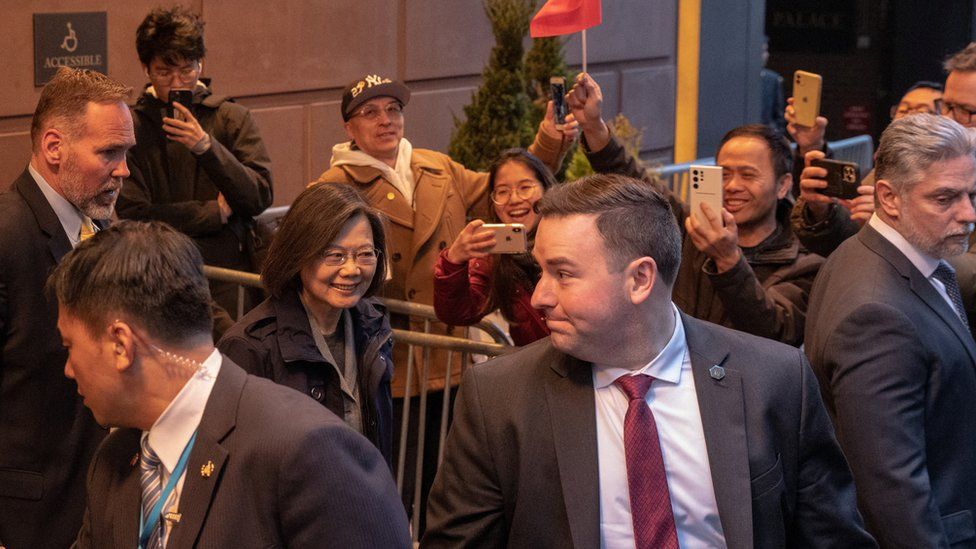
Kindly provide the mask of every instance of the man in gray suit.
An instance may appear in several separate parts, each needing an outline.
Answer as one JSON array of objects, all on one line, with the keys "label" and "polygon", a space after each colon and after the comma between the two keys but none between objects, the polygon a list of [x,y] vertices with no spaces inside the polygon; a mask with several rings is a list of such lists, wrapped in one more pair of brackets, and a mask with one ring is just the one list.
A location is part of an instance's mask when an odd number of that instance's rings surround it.
[{"label": "man in gray suit", "polygon": [[869,529],[885,547],[976,547],[976,423],[976,346],[967,327],[955,274],[944,260],[964,252],[976,218],[973,201],[976,197],[976,144],[972,133],[948,118],[918,114],[893,122],[882,135],[876,159],[875,213],[862,230],[839,247],[828,260],[813,288],[805,339],[806,351],[821,384],[822,393],[855,478],[860,508]]},{"label": "man in gray suit", "polygon": [[700,321],[679,312],[670,299],[680,257],[680,234],[667,200],[649,184],[618,175],[595,175],[549,190],[539,204],[540,216],[533,253],[543,271],[531,301],[545,313],[552,337],[466,372],[456,404],[455,419],[429,501],[428,529],[421,546],[432,547],[691,547],[874,547],[855,509],[853,483],[818,393],[815,379],[799,349]]},{"label": "man in gray suit", "polygon": [[63,258],[48,282],[58,299],[58,325],[68,356],[64,374],[77,381],[79,392],[99,423],[118,428],[105,439],[92,461],[88,479],[88,506],[76,544],[81,548],[298,547],[410,547],[406,518],[386,462],[372,445],[332,413],[301,393],[247,374],[215,349],[211,338],[210,296],[199,251],[188,237],[161,223],[122,222],[93,236]]}]

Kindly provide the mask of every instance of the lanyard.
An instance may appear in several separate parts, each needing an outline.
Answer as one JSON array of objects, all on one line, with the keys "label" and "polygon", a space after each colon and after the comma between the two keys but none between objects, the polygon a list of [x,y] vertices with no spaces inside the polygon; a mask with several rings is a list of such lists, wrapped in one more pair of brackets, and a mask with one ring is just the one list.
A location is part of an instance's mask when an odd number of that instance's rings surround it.
[{"label": "lanyard", "polygon": [[184,449],[174,470],[160,496],[157,502],[152,509],[149,516],[149,522],[144,525],[142,513],[140,511],[140,533],[138,549],[144,548],[151,534],[158,524],[163,506],[168,499],[172,491],[183,474],[186,468],[189,456],[197,435],[195,431]]}]

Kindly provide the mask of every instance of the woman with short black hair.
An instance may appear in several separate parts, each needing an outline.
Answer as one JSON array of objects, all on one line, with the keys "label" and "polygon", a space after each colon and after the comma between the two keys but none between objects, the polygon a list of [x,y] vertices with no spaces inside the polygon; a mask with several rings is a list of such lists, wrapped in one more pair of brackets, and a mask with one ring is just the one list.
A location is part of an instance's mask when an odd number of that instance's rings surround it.
[{"label": "woman with short black hair", "polygon": [[392,334],[385,310],[373,297],[386,278],[385,239],[381,214],[367,204],[354,188],[340,184],[322,183],[304,190],[286,214],[271,245],[261,276],[271,296],[239,321],[219,343],[220,350],[248,372],[297,389],[320,402],[375,444],[388,462],[392,464]]}]

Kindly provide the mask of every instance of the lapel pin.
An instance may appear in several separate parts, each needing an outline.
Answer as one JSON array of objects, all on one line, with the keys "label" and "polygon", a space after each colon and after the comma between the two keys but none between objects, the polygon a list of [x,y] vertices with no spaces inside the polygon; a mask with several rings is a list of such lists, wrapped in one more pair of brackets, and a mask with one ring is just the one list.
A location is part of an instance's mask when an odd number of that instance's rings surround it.
[{"label": "lapel pin", "polygon": [[181,518],[181,513],[175,512],[169,512],[165,514],[164,519],[168,522],[172,524],[176,524],[180,522]]},{"label": "lapel pin", "polygon": [[132,458],[129,465],[134,467],[138,462],[139,460],[139,453],[136,453]]},{"label": "lapel pin", "polygon": [[725,372],[724,368],[718,365],[714,365],[709,369],[709,373],[712,378],[716,380],[722,380],[725,376]]},{"label": "lapel pin", "polygon": [[201,467],[200,473],[202,477],[206,478],[210,478],[215,468],[215,467],[212,461],[208,460],[206,464]]}]

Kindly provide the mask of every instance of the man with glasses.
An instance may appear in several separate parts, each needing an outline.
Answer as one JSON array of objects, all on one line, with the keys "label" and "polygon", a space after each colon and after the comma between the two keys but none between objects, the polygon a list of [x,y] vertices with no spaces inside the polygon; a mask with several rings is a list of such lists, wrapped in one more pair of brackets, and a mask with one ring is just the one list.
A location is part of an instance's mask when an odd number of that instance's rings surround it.
[{"label": "man with glasses", "polygon": [[889,114],[894,121],[910,114],[924,113],[929,114],[938,114],[942,113],[943,93],[943,87],[940,83],[928,81],[919,81],[910,87],[902,97],[897,105],[893,105]]},{"label": "man with glasses", "polygon": [[[340,107],[345,131],[350,141],[334,145],[330,166],[316,181],[351,184],[360,190],[371,205],[384,212],[389,219],[387,237],[391,277],[383,291],[384,297],[432,305],[434,266],[441,251],[450,245],[471,218],[486,218],[489,206],[487,173],[471,171],[441,152],[416,148],[404,136],[404,109],[410,101],[410,90],[404,83],[376,74],[370,74],[351,82],[344,91]],[[574,136],[555,129],[550,109],[530,150],[554,171],[562,154]],[[459,364],[455,361],[453,383],[448,375],[447,352],[435,351],[430,354],[430,366],[427,370],[428,409],[440,411],[443,387],[458,383]],[[423,375],[414,374],[410,388],[406,387],[407,357],[403,346],[396,350],[393,389],[396,410],[400,409],[404,394],[417,395],[424,382]],[[439,428],[439,412],[430,414],[425,439],[431,467],[424,484],[432,482]],[[424,321],[393,314],[391,320],[394,327],[424,331]],[[412,474],[406,474],[403,495],[408,503],[412,498]],[[460,335],[435,322],[432,332]],[[415,362],[419,368],[422,358],[418,352]],[[405,470],[410,473],[414,470],[408,461]],[[413,459],[416,451],[408,450],[407,454]]]},{"label": "man with glasses", "polygon": [[[257,267],[253,260],[254,245],[253,219],[272,203],[271,163],[257,127],[247,109],[224,96],[212,94],[208,79],[201,80],[205,54],[204,23],[199,16],[180,7],[170,9],[156,8],[143,20],[136,33],[137,52],[150,83],[132,110],[138,144],[129,154],[130,177],[125,182],[118,206],[120,218],[163,221],[192,237],[199,246],[207,264],[250,272]],[[236,284],[212,283],[211,290],[218,305],[236,316],[238,297]],[[186,90],[192,92],[192,107],[169,102],[172,90]],[[260,296],[248,293],[245,308],[260,300]]]},{"label": "man with glasses", "polygon": [[976,72],[976,41],[946,60],[943,67],[948,72],[943,99],[943,107],[942,114],[969,128],[976,127]]}]

